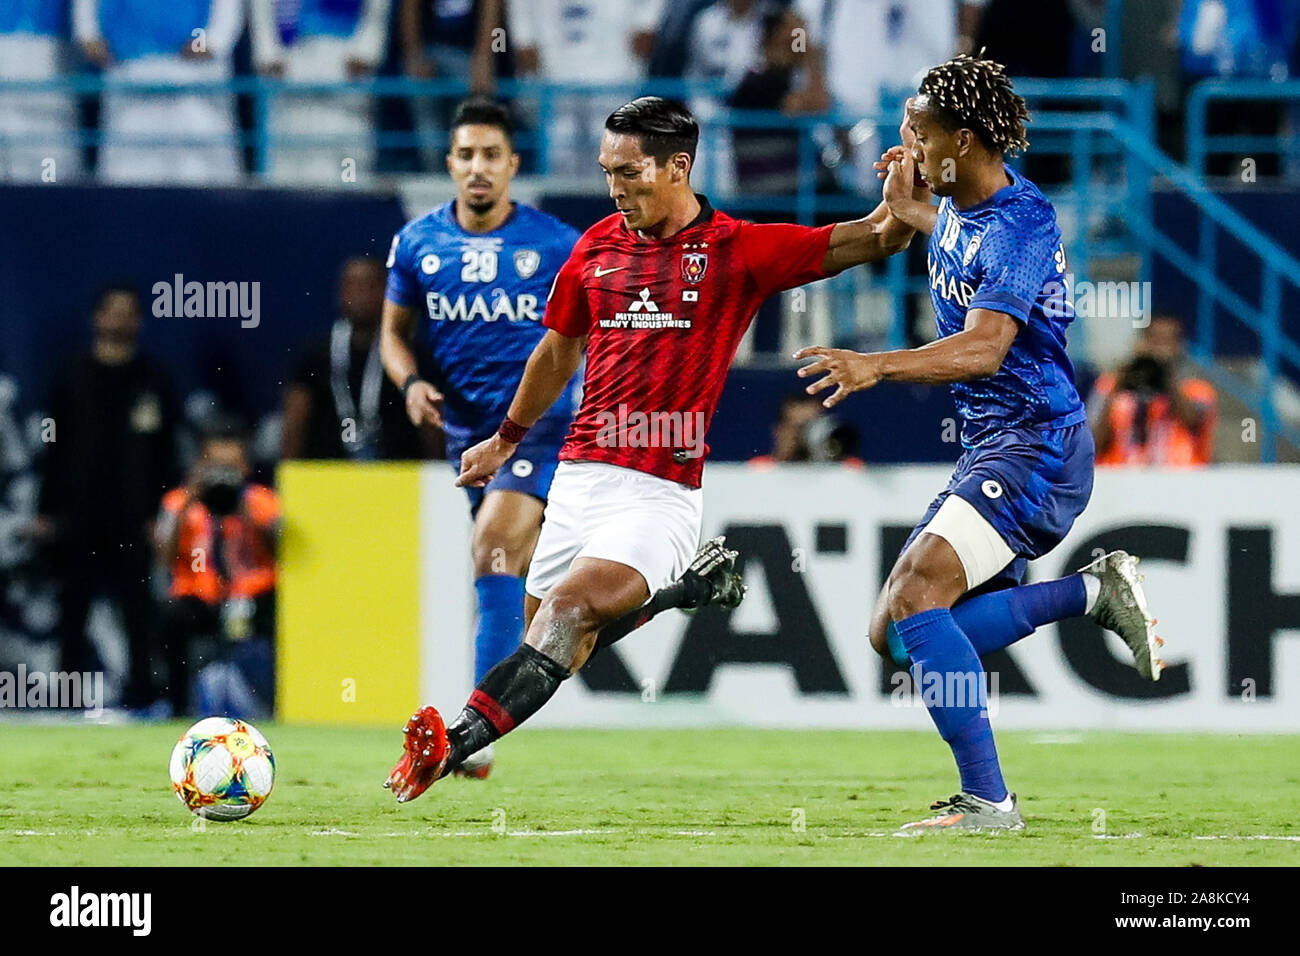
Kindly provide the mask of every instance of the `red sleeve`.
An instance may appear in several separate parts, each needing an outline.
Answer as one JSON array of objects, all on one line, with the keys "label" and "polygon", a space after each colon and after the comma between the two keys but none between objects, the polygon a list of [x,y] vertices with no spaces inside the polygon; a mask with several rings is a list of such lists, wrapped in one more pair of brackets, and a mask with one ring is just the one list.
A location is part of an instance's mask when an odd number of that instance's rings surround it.
[{"label": "red sleeve", "polygon": [[543,320],[546,327],[568,337],[581,337],[589,331],[592,322],[582,278],[582,269],[585,262],[585,244],[580,241],[574,248],[569,257],[557,273],[548,298]]},{"label": "red sleeve", "polygon": [[828,250],[833,224],[815,228],[794,224],[758,224],[742,222],[738,234],[744,263],[764,297],[827,277],[822,265]]}]

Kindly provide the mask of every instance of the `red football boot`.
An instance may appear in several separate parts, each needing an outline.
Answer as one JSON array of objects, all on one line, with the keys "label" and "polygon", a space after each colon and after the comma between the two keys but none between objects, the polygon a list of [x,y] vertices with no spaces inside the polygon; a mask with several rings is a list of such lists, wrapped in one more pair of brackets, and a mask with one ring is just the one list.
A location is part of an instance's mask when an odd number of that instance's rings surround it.
[{"label": "red football boot", "polygon": [[412,716],[404,728],[405,739],[403,755],[391,772],[384,786],[392,791],[400,804],[417,798],[441,776],[451,753],[444,720],[433,706],[426,706]]}]

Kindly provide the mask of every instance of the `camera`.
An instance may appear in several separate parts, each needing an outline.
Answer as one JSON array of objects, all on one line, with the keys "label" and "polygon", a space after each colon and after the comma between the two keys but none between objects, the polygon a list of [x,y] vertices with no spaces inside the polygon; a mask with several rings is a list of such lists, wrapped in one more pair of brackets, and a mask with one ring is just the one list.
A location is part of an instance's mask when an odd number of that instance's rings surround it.
[{"label": "camera", "polygon": [[200,480],[198,499],[213,515],[224,516],[234,513],[239,507],[244,487],[244,477],[240,470],[232,467],[223,466],[206,469]]}]

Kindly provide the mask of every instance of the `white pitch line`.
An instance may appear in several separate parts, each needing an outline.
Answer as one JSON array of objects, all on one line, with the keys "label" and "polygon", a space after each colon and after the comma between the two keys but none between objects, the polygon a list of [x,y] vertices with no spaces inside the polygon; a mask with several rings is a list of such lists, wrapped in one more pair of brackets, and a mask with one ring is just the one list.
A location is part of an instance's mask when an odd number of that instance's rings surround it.
[{"label": "white pitch line", "polygon": [[1295,842],[1300,842],[1300,836],[1290,835],[1246,834],[1248,835],[1208,835],[1192,836],[1196,840],[1269,840]]}]

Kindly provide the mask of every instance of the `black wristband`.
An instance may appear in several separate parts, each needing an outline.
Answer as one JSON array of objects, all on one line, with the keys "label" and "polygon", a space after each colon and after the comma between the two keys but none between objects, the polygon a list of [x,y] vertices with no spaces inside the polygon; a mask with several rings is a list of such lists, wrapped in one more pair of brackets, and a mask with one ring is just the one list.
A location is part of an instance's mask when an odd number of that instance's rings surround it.
[{"label": "black wristband", "polygon": [[411,373],[406,379],[401,386],[401,391],[404,398],[405,398],[411,386],[417,382],[422,380],[418,373]]}]

